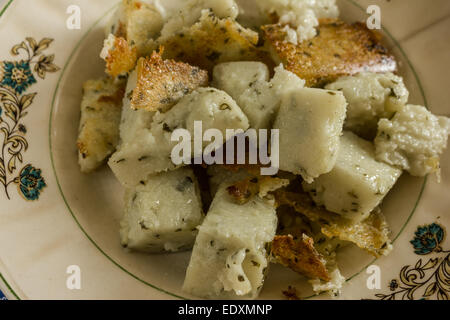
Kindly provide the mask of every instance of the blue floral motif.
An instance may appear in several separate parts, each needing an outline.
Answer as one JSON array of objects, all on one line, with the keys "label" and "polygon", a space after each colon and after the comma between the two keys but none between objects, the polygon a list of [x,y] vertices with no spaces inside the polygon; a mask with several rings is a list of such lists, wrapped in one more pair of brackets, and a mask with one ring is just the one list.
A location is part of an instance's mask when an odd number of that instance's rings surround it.
[{"label": "blue floral motif", "polygon": [[[418,227],[415,233],[415,237],[410,243],[412,244],[416,254],[423,255],[434,253],[428,260],[419,259],[415,265],[407,265],[402,268],[399,275],[399,280],[395,279],[391,280],[388,286],[391,292],[388,294],[378,293],[374,296],[381,300],[395,300],[399,298],[403,300],[415,300],[413,299],[428,300],[434,299],[441,300],[449,300],[450,296],[450,289],[449,285],[450,281],[450,250],[444,250],[441,246],[445,236],[445,231],[444,227],[436,223]],[[445,253],[445,257],[439,256]]]},{"label": "blue floral motif", "polygon": [[16,184],[18,193],[26,200],[38,200],[43,189],[47,185],[41,174],[41,170],[35,168],[30,164],[26,166],[20,171],[19,166],[24,160],[23,154],[28,148],[28,143],[26,136],[28,130],[22,122],[38,93],[25,94],[27,90],[31,89],[38,79],[45,79],[47,74],[56,72],[61,69],[54,63],[55,54],[45,55],[44,53],[55,39],[46,37],[37,42],[33,37],[26,37],[26,39],[13,46],[10,51],[13,56],[17,57],[17,60],[0,61],[0,124],[1,128],[0,151],[0,186],[3,186],[5,197],[11,200],[8,187]]},{"label": "blue floral motif", "polygon": [[18,94],[22,94],[27,88],[37,82],[30,68],[29,62],[21,60],[22,61],[13,62],[5,61],[3,64],[3,78],[1,82],[2,85],[7,86],[15,90]]},{"label": "blue floral motif", "polygon": [[27,165],[21,172],[19,178],[19,188],[22,193],[27,200],[38,200],[42,189],[47,186],[44,179],[41,175],[41,170],[35,168],[31,165]]},{"label": "blue floral motif", "polygon": [[421,255],[425,255],[435,251],[439,251],[442,250],[439,245],[443,241],[444,237],[444,231],[442,227],[435,223],[422,227],[418,227],[414,239],[409,242],[413,245],[416,254]]}]

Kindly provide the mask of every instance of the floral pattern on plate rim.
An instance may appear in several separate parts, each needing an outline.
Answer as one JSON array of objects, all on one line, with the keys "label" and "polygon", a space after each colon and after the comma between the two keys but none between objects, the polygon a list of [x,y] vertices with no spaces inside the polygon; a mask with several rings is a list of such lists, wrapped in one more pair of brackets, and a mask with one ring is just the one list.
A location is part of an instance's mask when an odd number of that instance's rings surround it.
[{"label": "floral pattern on plate rim", "polygon": [[434,255],[426,260],[419,259],[414,266],[407,265],[402,268],[399,274],[399,279],[392,279],[388,286],[391,292],[386,294],[375,294],[376,298],[382,300],[394,300],[398,299],[405,300],[412,300],[416,299],[425,300],[430,299],[445,300],[449,300],[450,294],[450,250],[443,250],[441,244],[445,237],[445,228],[436,223],[418,227],[411,242],[414,252],[418,255]]},{"label": "floral pattern on plate rim", "polygon": [[37,82],[37,78],[45,79],[46,73],[54,73],[61,69],[53,63],[55,54],[48,55],[42,54],[54,40],[50,38],[44,38],[38,42],[33,37],[28,37],[11,49],[11,54],[20,58],[14,61],[0,61],[0,132],[4,138],[0,140],[0,183],[3,187],[5,196],[9,201],[10,197],[8,188],[12,184],[16,184],[19,194],[26,200],[38,200],[42,190],[47,186],[41,171],[30,164],[26,164],[19,172],[18,168],[24,161],[23,154],[28,150],[29,144],[26,138],[27,129],[23,121],[38,92],[25,93]]}]

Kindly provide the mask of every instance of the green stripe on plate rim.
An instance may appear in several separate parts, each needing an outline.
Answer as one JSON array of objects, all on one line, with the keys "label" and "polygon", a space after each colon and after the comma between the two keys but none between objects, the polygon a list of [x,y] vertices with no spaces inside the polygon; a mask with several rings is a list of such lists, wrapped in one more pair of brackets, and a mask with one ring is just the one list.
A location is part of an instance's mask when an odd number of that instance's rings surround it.
[{"label": "green stripe on plate rim", "polygon": [[[8,290],[17,300],[21,300],[21,299],[6,280],[2,274],[0,272],[0,278],[5,284]],[[0,16],[1,18],[1,14]]]},{"label": "green stripe on plate rim", "polygon": [[0,12],[0,17],[3,15],[13,1],[14,0],[9,0],[5,6],[4,6]]},{"label": "green stripe on plate rim", "polygon": [[[53,96],[49,120],[49,143],[52,166],[58,186],[58,188],[66,206],[77,225],[89,240],[106,258],[123,271],[140,282],[157,290],[176,298],[183,299],[187,299],[187,298],[171,293],[148,282],[135,275],[119,264],[106,253],[100,247],[89,235],[81,225],[76,217],[67,201],[60,184],[54,163],[54,159],[52,149],[52,141],[51,137],[52,125],[52,119],[56,96],[61,81],[69,64],[75,53],[83,41],[87,36],[100,22],[107,14],[117,7],[117,4],[111,8],[93,24],[76,45],[65,65],[58,80]],[[382,29],[394,43],[404,57],[412,71],[421,91],[422,97],[426,106],[428,106],[426,96],[421,82],[417,74],[417,73],[405,52],[398,42],[387,29],[383,25]],[[426,177],[423,182],[422,187],[414,207],[406,221],[399,232],[393,240],[393,244],[402,233],[410,221],[416,210],[424,191],[427,181]],[[375,258],[365,267],[355,274],[348,278],[346,281],[349,281],[361,273],[368,266],[374,263],[377,259]],[[20,298],[14,291],[1,274],[0,273],[0,278],[4,281],[8,288],[19,301]],[[14,0],[10,0],[0,12],[0,18],[3,14]],[[363,11],[366,11],[359,4],[352,0],[346,0]],[[307,299],[315,297],[315,295],[304,298]]]}]

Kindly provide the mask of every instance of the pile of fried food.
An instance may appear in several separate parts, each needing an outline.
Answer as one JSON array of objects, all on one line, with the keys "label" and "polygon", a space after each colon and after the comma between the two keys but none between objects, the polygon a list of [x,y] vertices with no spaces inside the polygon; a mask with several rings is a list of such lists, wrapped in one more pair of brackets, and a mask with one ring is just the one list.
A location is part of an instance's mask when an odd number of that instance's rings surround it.
[{"label": "pile of fried food", "polygon": [[[433,115],[425,107],[408,104],[409,93],[397,71],[397,59],[382,45],[380,34],[367,28],[363,23],[347,23],[340,20],[335,0],[262,0],[244,4],[230,0],[188,0],[172,11],[157,1],[124,0],[107,27],[107,35],[101,55],[106,63],[106,77],[85,82],[78,142],[79,162],[82,172],[92,172],[106,162],[125,189],[124,217],[121,222],[121,243],[127,249],[150,253],[173,252],[193,249],[183,288],[186,293],[205,298],[256,298],[261,290],[270,263],[278,263],[308,278],[315,292],[338,294],[345,280],[336,264],[336,250],[352,243],[376,257],[388,254],[392,249],[388,226],[379,206],[404,171],[416,177],[439,172],[439,157],[445,148],[450,130],[450,119]],[[193,122],[203,120],[203,130],[214,128],[225,134],[226,129],[279,129],[279,172],[273,176],[260,175],[260,165],[175,165],[171,160],[171,151],[176,143],[171,140],[172,131],[181,128],[193,133]],[[192,148],[192,159],[204,151]]]}]

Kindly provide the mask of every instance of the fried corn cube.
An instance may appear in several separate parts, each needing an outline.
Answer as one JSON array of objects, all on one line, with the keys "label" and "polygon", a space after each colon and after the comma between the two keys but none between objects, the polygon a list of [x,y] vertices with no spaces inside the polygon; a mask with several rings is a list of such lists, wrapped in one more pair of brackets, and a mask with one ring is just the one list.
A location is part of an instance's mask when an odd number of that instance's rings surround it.
[{"label": "fried corn cube", "polygon": [[156,4],[138,0],[124,0],[124,5],[126,33],[126,39],[131,45],[136,47],[138,56],[142,57],[150,54],[154,50],[156,49],[156,39],[159,35],[165,23],[162,10]]},{"label": "fried corn cube", "polygon": [[211,72],[216,64],[224,62],[235,61],[263,61],[271,64],[270,56],[258,45],[259,34],[252,30],[244,28],[231,18],[220,18],[211,10],[203,10],[200,20],[191,26],[182,28],[177,30],[169,37],[160,40],[157,42],[165,47],[164,58],[186,62],[192,65]]},{"label": "fried corn cube", "polygon": [[77,145],[79,157],[79,163],[82,172],[90,172],[100,167],[115,150],[119,140],[119,126],[121,115],[122,101],[124,93],[125,83],[123,80],[116,81],[110,78],[104,78],[97,80],[90,80],[84,83],[83,88],[83,96],[81,104],[81,117]]},{"label": "fried corn cube", "polygon": [[125,212],[120,225],[121,242],[123,246],[132,250],[152,253],[165,252],[173,252],[191,249],[194,243],[197,232],[197,227],[203,220],[204,216],[202,208],[198,183],[191,168],[185,167],[177,170],[159,174],[151,177],[138,186],[126,190],[125,199]]},{"label": "fried corn cube", "polygon": [[286,70],[281,66],[275,68],[275,75],[269,82],[269,71],[267,66],[261,62],[229,62],[217,65],[214,69],[213,74],[213,82],[216,87],[229,93],[242,109],[249,119],[250,126],[255,129],[270,129],[272,125],[279,108],[282,99],[289,91],[303,88],[305,82],[292,73]]},{"label": "fried corn cube", "polygon": [[348,103],[347,112],[344,128],[353,132],[365,139],[373,140],[376,135],[378,122],[381,118],[390,118],[397,110],[401,110],[406,104],[409,97],[409,93],[405,86],[402,78],[391,73],[375,73],[366,72],[353,76],[343,77],[325,87],[326,89],[342,91]]},{"label": "fried corn cube", "polygon": [[283,63],[286,69],[296,74],[301,78],[305,80],[308,87],[321,87],[343,76],[353,75],[365,71],[379,73],[396,71],[397,67],[395,59],[381,43],[381,35],[373,30],[369,30],[365,23],[348,24],[337,19],[321,19],[317,29],[318,35],[312,39],[296,44],[286,41],[286,27],[280,24],[263,26],[263,31],[266,41],[266,45],[276,63]]},{"label": "fried corn cube", "polygon": [[159,36],[164,23],[162,8],[154,4],[138,0],[124,0],[121,4],[106,27],[106,39],[100,56],[106,63],[106,72],[113,77],[121,75],[126,75],[133,70],[139,57],[150,55],[157,47],[155,39]]},{"label": "fried corn cube", "polygon": [[273,239],[275,235],[277,220],[273,199],[263,199],[256,195],[244,204],[237,204],[228,190],[229,185],[225,183],[219,187],[204,222],[199,228],[199,233],[196,240],[186,275],[183,287],[184,291],[199,297],[220,299],[227,298],[256,298],[262,287],[269,262],[266,247]]},{"label": "fried corn cube", "polygon": [[[162,52],[153,52],[152,57],[139,59],[136,70],[137,74],[137,82],[136,87],[133,91],[131,105],[132,109],[145,109],[148,111],[156,111],[165,112],[169,109],[182,97],[199,87],[204,87],[208,85],[208,73],[205,71],[187,64],[173,61],[174,60],[163,60],[161,56]],[[162,47],[160,51],[164,50]]]},{"label": "fried corn cube", "polygon": [[400,176],[402,171],[383,162],[378,162],[375,158],[375,149],[372,143],[362,139],[350,132],[345,132],[340,141],[340,146],[336,163],[333,169],[328,173],[320,176],[311,183],[304,182],[303,187],[305,191],[309,192],[316,204],[325,206],[327,210],[341,215],[346,218],[356,222],[361,221],[368,217],[373,210],[379,205],[382,200],[394,185]]},{"label": "fried corn cube", "polygon": [[281,170],[301,175],[303,179],[309,182],[323,174],[330,172],[335,165],[338,154],[341,135],[346,112],[346,102],[342,93],[337,91],[331,91],[319,89],[304,88],[292,92],[284,97],[274,124],[273,129],[279,129],[279,165]]},{"label": "fried corn cube", "polygon": [[381,119],[378,124],[378,132],[375,142],[377,159],[398,167],[407,171],[414,176],[424,176],[430,173],[439,173],[440,165],[440,156],[447,146],[448,136],[450,133],[450,119],[442,116],[435,116],[423,106],[411,105],[407,105],[406,107],[396,112],[391,119]]},{"label": "fried corn cube", "polygon": [[[227,129],[239,129],[246,130],[249,126],[247,117],[227,93],[213,88],[200,88],[185,96],[171,109],[165,113],[156,113],[153,117],[152,122],[138,132],[137,136],[129,141],[121,144],[118,150],[110,159],[109,165],[121,183],[126,186],[131,187],[137,185],[142,179],[163,171],[172,170],[185,164],[175,165],[171,158],[173,148],[178,145],[178,141],[172,141],[172,133],[177,129],[186,129],[190,136],[189,144],[193,145],[195,133],[194,121],[201,121],[203,131],[212,128],[220,131],[225,138]],[[209,143],[203,141],[200,151],[191,146],[191,155],[185,153],[184,157],[194,158],[202,155],[204,149]]]},{"label": "fried corn cube", "polygon": [[185,28],[189,28],[199,20],[202,14],[202,11],[206,9],[210,10],[213,14],[220,18],[231,18],[232,20],[236,19],[239,13],[239,8],[234,0],[224,0],[220,1],[214,0],[186,0],[183,4],[169,19],[164,26],[161,32],[161,36],[159,40],[163,41],[171,37],[176,33]]}]

